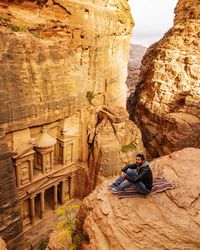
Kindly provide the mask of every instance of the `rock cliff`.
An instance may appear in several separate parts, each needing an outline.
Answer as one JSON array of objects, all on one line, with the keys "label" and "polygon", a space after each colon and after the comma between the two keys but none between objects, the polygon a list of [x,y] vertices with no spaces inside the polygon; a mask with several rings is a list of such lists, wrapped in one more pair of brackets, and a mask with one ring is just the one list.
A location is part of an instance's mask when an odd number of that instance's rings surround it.
[{"label": "rock cliff", "polygon": [[83,223],[83,228],[89,237],[89,243],[84,243],[82,249],[111,250],[153,249],[158,250],[175,249],[179,250],[186,249],[198,250],[200,246],[200,185],[199,181],[200,175],[200,149],[191,148],[187,148],[152,161],[150,165],[153,170],[154,176],[162,176],[174,185],[174,189],[165,191],[165,192],[145,197],[139,197],[118,199],[116,194],[111,193],[108,189],[106,185],[108,181],[100,186],[86,198],[85,198],[79,214],[79,217]]},{"label": "rock cliff", "polygon": [[128,76],[126,81],[127,89],[128,87],[127,98],[127,109],[130,114],[132,113],[132,102],[134,101],[135,89],[139,81],[140,71],[141,66],[141,62],[145,53],[147,49],[147,48],[141,45],[133,44],[132,43],[131,48],[129,53],[128,70]]},{"label": "rock cliff", "polygon": [[[9,212],[9,220],[3,221],[0,235],[7,235],[7,242],[18,233],[22,231],[19,217],[17,212],[18,204],[17,193],[14,187],[16,181],[19,189],[27,185],[34,194],[20,192],[19,198],[24,227],[35,224],[35,218],[39,194],[42,201],[41,216],[43,216],[45,199],[44,191],[40,194],[34,193],[34,186],[39,177],[44,178],[45,170],[41,175],[39,166],[45,163],[45,168],[49,167],[48,172],[64,167],[69,171],[72,167],[66,164],[75,164],[76,168],[80,167],[81,174],[76,178],[69,177],[72,191],[76,185],[79,189],[77,194],[85,195],[95,187],[98,177],[98,173],[107,176],[117,172],[124,161],[130,160],[139,149],[143,150],[140,132],[135,124],[128,120],[128,115],[125,109],[126,103],[126,84],[128,55],[133,22],[127,0],[88,0],[84,1],[70,0],[16,0],[6,1],[0,0],[0,122],[0,126],[5,134],[4,142],[8,148],[8,153],[12,152],[14,167],[10,161],[9,166],[4,164],[0,166],[6,171],[10,171],[9,182],[4,185],[12,185],[10,202],[15,202],[16,206]],[[44,133],[53,141],[51,157],[41,161],[41,155],[37,154],[35,147]],[[4,194],[0,194],[0,208],[4,204]],[[1,187],[4,182],[4,171],[0,177]],[[67,184],[66,191],[62,185],[63,193],[69,192]],[[79,186],[76,179],[85,184]],[[11,230],[15,220],[16,229]],[[126,154],[130,154],[130,158],[126,159]],[[2,150],[0,156],[5,156]],[[110,152],[116,155],[115,159]],[[117,164],[112,163],[117,159]],[[9,199],[7,191],[5,195]],[[87,174],[91,175],[88,179]]]},{"label": "rock cliff", "polygon": [[137,153],[141,152],[146,153],[143,145],[141,133],[137,126],[129,119],[128,113],[123,107],[117,106],[109,109],[105,107],[98,110],[98,112],[93,109],[92,114],[87,116],[91,118],[87,126],[88,128],[88,143],[89,147],[88,154],[88,168],[86,171],[85,184],[79,183],[79,186],[85,186],[83,194],[88,195],[95,187],[97,183],[101,182],[102,177],[107,177],[115,175],[119,173],[123,165],[129,164],[134,160]]},{"label": "rock cliff", "polygon": [[[21,243],[23,239],[22,232],[22,224],[20,216],[19,206],[17,196],[17,191],[14,179],[13,167],[7,143],[2,129],[0,129],[0,235],[5,241],[9,243],[8,246],[10,250],[14,245],[14,249],[23,249]],[[4,249],[3,246],[3,242],[0,241],[0,249]]]},{"label": "rock cliff", "polygon": [[180,0],[175,10],[175,16],[174,25],[165,35],[160,41],[152,45],[148,50],[142,62],[141,75],[140,83],[137,86],[136,94],[133,101],[132,110],[134,111],[136,105],[136,111],[131,114],[132,119],[135,119],[142,130],[145,146],[152,155],[156,156],[166,154],[182,148],[190,146],[195,147],[200,147],[200,83],[200,41],[199,37],[200,27],[200,2],[197,0],[192,1]]},{"label": "rock cliff", "polygon": [[0,115],[0,122],[4,127],[6,133],[12,131],[55,121],[70,116],[81,109],[92,99],[94,105],[120,105],[125,107],[126,97],[125,81],[127,72],[125,68],[128,60],[128,52],[131,33],[133,23],[128,4],[126,0],[98,1],[51,0],[47,1],[23,1],[0,1],[0,23],[1,27],[0,40],[0,49],[1,53],[0,64],[0,87],[0,104],[1,108]]},{"label": "rock cliff", "polygon": [[141,45],[137,44],[131,44],[131,48],[129,53],[128,70],[128,76],[126,82],[126,83],[128,90],[128,96],[129,98],[130,94],[134,93],[136,85],[137,85],[139,79],[141,63],[143,57],[147,49],[147,48]]}]

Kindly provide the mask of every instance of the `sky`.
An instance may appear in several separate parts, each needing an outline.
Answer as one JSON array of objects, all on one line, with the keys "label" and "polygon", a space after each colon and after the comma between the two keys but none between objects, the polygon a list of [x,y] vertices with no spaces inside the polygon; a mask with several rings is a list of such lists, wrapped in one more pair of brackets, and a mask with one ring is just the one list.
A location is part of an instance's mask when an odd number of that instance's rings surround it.
[{"label": "sky", "polygon": [[133,34],[132,43],[136,44],[140,44],[148,47],[153,43],[161,39],[166,31],[173,26],[174,10],[178,0],[128,0],[131,7],[131,10],[135,25],[133,29]]}]

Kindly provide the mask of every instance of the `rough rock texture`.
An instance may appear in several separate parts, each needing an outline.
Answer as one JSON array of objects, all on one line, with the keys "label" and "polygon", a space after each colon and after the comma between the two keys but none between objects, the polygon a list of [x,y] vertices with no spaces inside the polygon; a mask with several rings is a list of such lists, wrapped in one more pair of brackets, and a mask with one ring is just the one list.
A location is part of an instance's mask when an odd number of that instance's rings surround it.
[{"label": "rough rock texture", "polygon": [[70,1],[59,0],[39,1],[25,1],[0,1],[0,24],[1,28],[0,37],[0,104],[1,108],[0,115],[0,124],[4,125],[5,133],[11,131],[52,122],[71,115],[83,108],[84,104],[88,105],[88,101],[92,96],[94,105],[115,104],[125,107],[126,99],[126,89],[124,83],[126,79],[126,67],[128,59],[128,51],[133,23],[127,0],[118,0],[106,1],[102,0]]},{"label": "rough rock texture", "polygon": [[1,237],[0,238],[0,249],[3,250],[7,250],[5,242],[3,241]]},{"label": "rough rock texture", "polygon": [[158,250],[175,249],[179,250],[186,249],[196,250],[200,248],[200,184],[199,180],[200,176],[200,149],[191,148],[187,148],[155,160],[150,163],[153,170],[154,176],[162,176],[172,183],[175,188],[162,193],[150,196],[119,199],[106,188],[107,181],[99,187],[85,199],[80,211],[79,216],[84,223],[83,226],[84,230],[88,235],[90,240],[89,244],[84,243],[81,249],[112,250],[153,249]]},{"label": "rough rock texture", "polygon": [[147,49],[147,48],[141,45],[136,45],[132,44],[131,47],[129,54],[128,71],[128,76],[126,81],[127,89],[128,87],[127,98],[127,102],[126,104],[128,112],[131,114],[132,112],[133,102],[134,104],[135,89],[139,81],[140,72],[141,64],[142,59]]},{"label": "rough rock texture", "polygon": [[55,230],[49,235],[49,239],[47,248],[44,250],[57,250],[70,249],[70,247],[71,243],[69,239],[69,234],[68,236],[66,231],[59,232]]},{"label": "rough rock texture", "polygon": [[[75,144],[74,161],[84,161],[87,173],[94,172],[95,164],[91,165],[88,171],[87,167],[88,159],[91,152],[88,148],[88,141],[94,128],[92,123],[94,111],[98,113],[102,106],[108,108],[118,106],[125,111],[126,99],[126,85],[128,54],[133,23],[127,0],[87,0],[83,1],[77,0],[14,0],[8,1],[0,0],[0,121],[0,125],[4,130],[9,149],[15,152],[18,148],[22,149],[25,144],[30,140],[39,138],[42,126],[47,128],[49,133],[54,139],[64,133],[75,138]],[[130,133],[127,141],[134,142],[135,136]],[[124,130],[131,131],[135,125],[131,121],[129,127]],[[14,212],[6,223],[12,223]],[[2,165],[3,170],[7,172],[7,166]],[[95,157],[93,162],[100,164]],[[0,200],[1,208],[4,200]],[[10,178],[13,186],[14,180]],[[122,121],[119,126],[124,126]],[[86,186],[80,186],[82,190]],[[14,229],[13,233],[19,231]],[[112,147],[115,147],[113,142]]]},{"label": "rough rock texture", "polygon": [[[17,192],[14,179],[14,169],[12,164],[11,157],[9,152],[7,143],[3,134],[3,129],[0,128],[0,184],[1,182],[0,189],[0,235],[8,244],[9,249],[23,249],[21,245],[23,238],[21,235],[22,233],[22,225],[20,217],[18,201],[17,196]],[[1,242],[0,245],[1,247]]]},{"label": "rough rock texture", "polygon": [[147,48],[141,45],[133,44],[131,44],[131,48],[129,53],[128,70],[128,76],[126,82],[126,83],[128,90],[128,96],[129,98],[130,94],[135,92],[135,88],[138,82],[140,73],[141,62],[144,55],[147,49]]},{"label": "rough rock texture", "polygon": [[142,130],[145,145],[148,151],[154,156],[166,154],[182,148],[190,146],[195,147],[200,147],[200,41],[199,37],[200,31],[200,4],[199,0],[187,1],[189,0],[180,0],[175,10],[175,16],[174,25],[159,42],[151,46],[148,50],[142,62],[141,76],[141,80],[137,87],[136,94],[133,101],[132,110],[133,112],[136,104],[136,118],[134,112],[131,115],[132,119],[135,119]]},{"label": "rough rock texture", "polygon": [[[137,153],[141,152],[145,154],[145,150],[143,146],[141,134],[140,130],[138,128],[129,118],[128,112],[123,108],[119,106],[114,106],[112,107],[103,107],[100,109],[92,109],[86,117],[90,117],[89,123],[87,124],[88,130],[88,146],[89,144],[88,161],[89,165],[86,173],[86,177],[84,187],[84,194],[87,195],[93,190],[98,182],[101,181],[101,176],[106,177],[115,175],[119,173],[123,165],[133,162]],[[79,186],[83,186],[80,183]]]}]

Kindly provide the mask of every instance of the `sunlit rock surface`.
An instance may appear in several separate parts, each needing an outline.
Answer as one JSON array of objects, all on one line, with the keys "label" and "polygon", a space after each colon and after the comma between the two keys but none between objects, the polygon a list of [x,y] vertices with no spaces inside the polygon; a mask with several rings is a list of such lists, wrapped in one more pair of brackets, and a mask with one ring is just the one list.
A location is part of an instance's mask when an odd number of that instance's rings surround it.
[{"label": "sunlit rock surface", "polygon": [[5,242],[1,239],[3,238],[0,238],[0,249],[3,250],[7,250]]},{"label": "sunlit rock surface", "polygon": [[[21,245],[21,241],[23,240],[22,233],[23,230],[20,216],[19,205],[17,195],[17,191],[15,182],[14,175],[13,167],[7,143],[2,129],[0,127],[0,236],[7,242],[12,242],[8,245],[10,250],[13,246],[17,250],[24,249]],[[4,250],[2,242],[0,240],[0,249]],[[2,249],[1,247],[2,244]]]},{"label": "sunlit rock surface", "polygon": [[176,250],[189,249],[196,250],[200,248],[200,184],[199,180],[200,176],[200,149],[191,148],[187,148],[162,157],[151,162],[151,168],[153,169],[154,177],[158,176],[162,176],[174,185],[174,189],[150,196],[118,199],[116,194],[113,194],[107,187],[107,180],[85,199],[79,213],[79,217],[83,223],[83,228],[89,237],[89,243],[83,242],[82,249],[111,250],[130,250],[134,249],[139,250],[147,249],[164,250],[178,249]]},{"label": "sunlit rock surface", "polygon": [[[30,224],[29,208],[23,214],[23,207],[20,216],[16,186],[15,168],[12,164],[10,153],[15,156],[34,148],[34,142],[38,142],[42,131],[46,130],[56,144],[61,136],[73,137],[74,150],[70,149],[68,153],[74,162],[80,161],[85,167],[83,177],[85,173],[95,172],[94,178],[97,178],[98,173],[95,169],[96,164],[91,164],[87,169],[92,141],[87,141],[92,137],[91,133],[99,123],[91,123],[96,111],[98,114],[102,107],[117,106],[125,112],[126,100],[126,84],[128,55],[133,22],[127,0],[98,1],[94,0],[79,1],[71,0],[67,1],[63,0],[18,0],[8,1],[0,0],[0,122],[1,132],[6,135],[2,140],[4,145],[0,150],[0,157],[2,161],[0,176],[0,183],[3,188],[0,194],[1,220],[0,235],[6,236],[6,243],[11,242],[12,247],[16,250],[16,245],[11,241],[22,232],[21,218],[27,218]],[[28,165],[24,165],[23,176],[29,181],[29,174]],[[79,193],[84,192],[84,186],[75,185],[76,177],[73,185],[79,187]],[[34,182],[30,182],[30,187],[34,190]],[[19,197],[22,207],[24,199]],[[127,142],[136,137],[131,135]],[[131,122],[130,128],[135,126],[137,131],[137,127]],[[22,161],[19,168],[23,168]],[[54,163],[58,160],[54,158]],[[93,158],[95,162],[100,162]],[[91,182],[96,182],[90,178]]]},{"label": "sunlit rock surface", "polygon": [[175,16],[174,25],[159,42],[151,46],[147,51],[142,63],[141,76],[140,82],[137,86],[136,93],[132,105],[132,110],[131,117],[137,121],[137,123],[142,130],[145,145],[148,151],[154,156],[166,154],[182,148],[190,146],[195,147],[200,147],[200,41],[199,37],[200,27],[200,2],[197,0],[192,1],[184,0],[180,0],[175,10]]},{"label": "sunlit rock surface", "polygon": [[83,108],[92,95],[94,105],[111,104],[117,104],[125,107],[126,99],[126,93],[125,82],[127,74],[126,67],[128,59],[128,53],[132,27],[133,23],[127,1],[123,0],[101,1],[78,1],[50,0],[48,1],[18,1],[4,1],[0,1],[0,23],[1,27],[0,40],[0,49],[1,53],[0,64],[0,102],[1,108],[0,115],[2,124],[6,132],[55,121],[71,115]]},{"label": "sunlit rock surface", "polygon": [[91,110],[87,115],[90,119],[87,126],[88,128],[88,146],[89,144],[88,161],[89,165],[86,173],[85,180],[85,184],[79,184],[80,186],[84,186],[83,192],[87,195],[94,189],[97,183],[101,182],[101,177],[107,177],[115,175],[119,173],[122,166],[130,163],[134,160],[137,153],[147,153],[143,145],[141,133],[137,126],[129,118],[129,114],[124,108],[117,106],[112,107],[103,107],[97,111],[98,110]]}]

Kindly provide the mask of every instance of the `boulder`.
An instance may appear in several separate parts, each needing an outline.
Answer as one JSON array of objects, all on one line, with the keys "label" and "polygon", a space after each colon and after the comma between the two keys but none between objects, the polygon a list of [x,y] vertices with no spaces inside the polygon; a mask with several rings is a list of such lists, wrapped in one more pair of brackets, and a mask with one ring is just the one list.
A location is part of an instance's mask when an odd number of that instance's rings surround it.
[{"label": "boulder", "polygon": [[154,177],[158,176],[162,176],[174,185],[174,189],[153,195],[130,198],[118,199],[117,195],[112,193],[107,187],[108,181],[97,187],[94,192],[84,199],[83,204],[79,213],[79,217],[83,224],[83,229],[89,238],[89,242],[84,242],[82,248],[85,250],[93,249],[100,250],[135,250],[152,249],[156,250],[177,249],[177,250],[188,249],[196,250],[200,248],[200,153],[200,149],[190,148],[186,148],[181,150],[154,160],[150,164],[154,174]]}]

